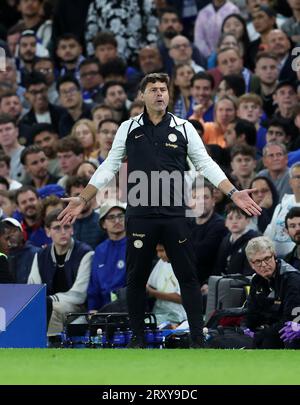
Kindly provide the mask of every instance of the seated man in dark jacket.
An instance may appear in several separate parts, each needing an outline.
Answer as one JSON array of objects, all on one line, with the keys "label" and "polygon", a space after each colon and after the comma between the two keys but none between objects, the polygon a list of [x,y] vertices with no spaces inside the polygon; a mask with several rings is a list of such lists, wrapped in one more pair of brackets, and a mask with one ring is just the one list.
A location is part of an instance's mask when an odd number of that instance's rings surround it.
[{"label": "seated man in dark jacket", "polygon": [[285,322],[293,320],[298,314],[297,310],[300,306],[300,272],[281,259],[277,259],[274,246],[271,240],[266,237],[258,237],[253,239],[248,243],[245,251],[250,264],[255,273],[251,283],[250,293],[247,300],[247,306],[248,312],[246,318],[246,323],[247,327],[254,331],[254,347],[263,349],[294,348],[300,348],[300,341],[297,340],[291,343],[287,342],[285,343],[280,339],[279,332],[283,327]]},{"label": "seated man in dark jacket", "polygon": [[70,312],[82,312],[86,309],[84,305],[86,301],[88,284],[90,276],[92,257],[94,253],[89,246],[84,243],[73,240],[73,228],[71,224],[61,225],[57,218],[62,210],[58,209],[50,212],[46,217],[45,222],[45,226],[47,234],[52,239],[53,243],[42,250],[35,255],[30,274],[28,280],[28,284],[40,284],[45,283],[47,286],[47,295],[52,301],[52,314],[48,328],[48,335],[59,333],[63,331],[63,322],[66,314]]},{"label": "seated man in dark jacket", "polygon": [[215,275],[228,274],[242,274],[246,276],[251,275],[253,272],[249,264],[245,254],[245,248],[249,240],[259,235],[256,231],[250,230],[248,229],[250,221],[250,217],[238,207],[233,204],[228,204],[226,208],[226,219],[225,224],[229,231],[229,234],[224,237],[219,248],[214,273]]},{"label": "seated man in dark jacket", "polygon": [[213,270],[216,260],[216,253],[224,236],[228,233],[225,223],[224,218],[214,212],[215,202],[213,196],[213,187],[209,182],[204,182],[203,187],[197,187],[193,192],[193,198],[197,198],[198,202],[202,209],[201,213],[194,213],[198,216],[194,219],[196,223],[193,230],[192,237],[194,247],[197,260],[197,268],[200,281],[202,294],[207,294],[208,285],[207,281]]},{"label": "seated man in dark jacket", "polygon": [[9,217],[2,220],[3,225],[4,224],[8,238],[8,246],[9,250],[8,259],[10,272],[13,278],[15,283],[22,284],[26,284],[28,279],[32,264],[34,256],[41,249],[35,246],[29,241],[25,241],[25,240],[21,224],[19,221],[14,218]]},{"label": "seated man in dark jacket", "polygon": [[5,225],[1,220],[0,225],[0,284],[13,283],[13,278],[11,274],[10,274],[7,255],[8,253],[8,238]]}]

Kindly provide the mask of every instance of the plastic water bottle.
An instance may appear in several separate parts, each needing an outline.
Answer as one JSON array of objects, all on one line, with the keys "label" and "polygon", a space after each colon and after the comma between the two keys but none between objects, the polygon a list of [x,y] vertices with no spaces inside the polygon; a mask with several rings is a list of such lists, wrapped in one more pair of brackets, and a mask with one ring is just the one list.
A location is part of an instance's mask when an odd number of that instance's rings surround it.
[{"label": "plastic water bottle", "polygon": [[96,335],[91,337],[90,341],[93,348],[101,348],[102,346],[102,329],[97,329],[96,334]]},{"label": "plastic water bottle", "polygon": [[154,333],[154,343],[155,347],[160,348],[164,347],[163,346],[163,342],[164,338],[162,330],[157,329]]},{"label": "plastic water bottle", "polygon": [[209,341],[211,337],[211,336],[208,332],[208,328],[206,327],[203,328],[203,333],[205,342]]},{"label": "plastic water bottle", "polygon": [[113,336],[112,342],[112,346],[115,348],[121,348],[125,346],[125,337],[124,332],[119,329],[118,327]]},{"label": "plastic water bottle", "polygon": [[128,327],[124,333],[125,339],[125,344],[127,345],[130,341],[133,335],[133,333]]},{"label": "plastic water bottle", "polygon": [[147,327],[144,333],[145,340],[147,345],[149,348],[153,348],[154,342],[154,335],[152,330],[148,327]]}]

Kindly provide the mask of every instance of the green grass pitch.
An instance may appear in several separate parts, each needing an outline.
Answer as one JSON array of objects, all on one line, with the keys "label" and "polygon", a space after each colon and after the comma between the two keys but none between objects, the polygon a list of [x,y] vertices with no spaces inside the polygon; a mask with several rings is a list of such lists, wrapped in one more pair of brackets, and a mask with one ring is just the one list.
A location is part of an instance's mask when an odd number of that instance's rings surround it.
[{"label": "green grass pitch", "polygon": [[300,384],[300,351],[278,350],[261,351],[239,350],[154,350],[73,349],[0,349],[0,384],[95,384],[99,385],[130,384],[160,385],[169,384],[197,385],[206,384]]}]

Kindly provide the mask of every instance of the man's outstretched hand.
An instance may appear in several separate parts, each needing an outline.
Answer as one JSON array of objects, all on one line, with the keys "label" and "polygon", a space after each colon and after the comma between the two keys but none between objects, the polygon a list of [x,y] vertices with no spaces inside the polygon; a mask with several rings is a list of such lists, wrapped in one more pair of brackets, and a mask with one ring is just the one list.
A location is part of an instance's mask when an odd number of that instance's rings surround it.
[{"label": "man's outstretched hand", "polygon": [[260,215],[262,210],[259,205],[255,203],[249,194],[253,193],[256,189],[244,189],[246,190],[237,191],[233,193],[231,198],[234,203],[249,215],[252,216],[256,216]]},{"label": "man's outstretched hand", "polygon": [[85,206],[85,202],[79,197],[72,197],[68,198],[62,198],[61,200],[68,203],[67,207],[59,214],[58,219],[62,225],[71,223],[72,224],[74,223],[76,219],[80,214]]}]

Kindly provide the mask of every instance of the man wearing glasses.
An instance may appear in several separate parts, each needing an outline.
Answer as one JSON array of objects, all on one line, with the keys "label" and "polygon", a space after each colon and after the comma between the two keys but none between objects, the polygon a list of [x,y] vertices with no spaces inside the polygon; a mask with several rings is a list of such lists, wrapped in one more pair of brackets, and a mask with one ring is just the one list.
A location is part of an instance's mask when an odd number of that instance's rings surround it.
[{"label": "man wearing glasses", "polygon": [[108,238],[97,246],[92,263],[91,277],[88,290],[88,307],[90,311],[97,311],[105,305],[115,300],[116,297],[114,292],[124,287],[126,283],[126,246],[125,223],[125,212],[126,204],[116,201],[107,200],[101,207],[100,212],[100,226],[106,230]]},{"label": "man wearing glasses", "polygon": [[73,226],[70,224],[61,225],[57,219],[62,209],[55,209],[46,216],[45,225],[47,236],[52,239],[52,243],[35,255],[28,280],[28,284],[41,284],[43,283],[47,285],[47,308],[52,308],[52,312],[48,328],[48,336],[62,332],[64,319],[65,315],[70,312],[84,312],[91,267],[91,263],[94,253],[91,248],[87,244],[77,241],[72,238],[73,232]]},{"label": "man wearing glasses", "polygon": [[281,259],[277,259],[275,249],[272,241],[268,238],[263,236],[251,239],[248,243],[246,249],[246,255],[251,266],[255,273],[251,283],[250,293],[247,302],[246,326],[254,333],[253,347],[261,349],[296,348],[300,348],[299,341],[284,344],[280,338],[279,332],[283,327],[286,322],[291,321],[299,314],[300,302],[300,272],[296,269]]}]

